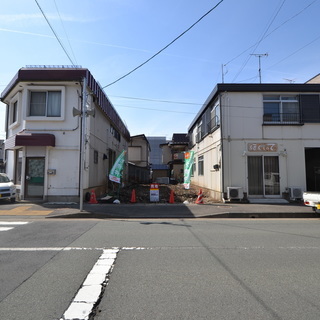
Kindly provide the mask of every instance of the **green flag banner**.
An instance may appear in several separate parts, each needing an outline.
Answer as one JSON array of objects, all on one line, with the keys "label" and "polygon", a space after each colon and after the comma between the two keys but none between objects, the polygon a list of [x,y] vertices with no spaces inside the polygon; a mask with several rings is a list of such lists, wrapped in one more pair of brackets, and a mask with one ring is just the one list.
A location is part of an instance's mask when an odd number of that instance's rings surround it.
[{"label": "green flag banner", "polygon": [[185,152],[184,155],[185,160],[184,161],[184,187],[185,189],[189,189],[190,188],[190,184],[192,169],[194,158],[194,151],[188,151],[190,152]]},{"label": "green flag banner", "polygon": [[126,151],[122,151],[122,152],[118,157],[115,162],[109,174],[109,179],[112,181],[120,184],[120,181],[122,177],[123,166],[125,161],[125,157]]}]

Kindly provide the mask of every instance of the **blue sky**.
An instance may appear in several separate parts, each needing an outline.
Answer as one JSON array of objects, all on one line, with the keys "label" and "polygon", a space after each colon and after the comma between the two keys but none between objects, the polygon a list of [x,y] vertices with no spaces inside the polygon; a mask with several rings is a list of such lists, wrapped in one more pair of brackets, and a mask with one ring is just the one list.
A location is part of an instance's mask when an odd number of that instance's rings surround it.
[{"label": "blue sky", "polygon": [[[268,83],[305,82],[320,72],[320,22],[319,18],[320,0],[223,0],[218,7],[164,51],[138,70],[115,84],[105,88],[106,93],[132,135],[165,136],[170,139],[173,133],[187,132],[189,125],[216,84],[222,82],[222,64],[224,72],[224,83],[259,83],[258,58],[252,54],[269,54],[261,57],[262,73],[262,82]],[[102,86],[106,86],[124,75],[148,59],[178,36],[218,3],[220,0],[74,0],[37,0],[63,46],[63,50],[34,0],[10,0],[1,4],[0,21],[1,56],[0,63],[0,89],[1,93],[20,67],[28,65],[67,65],[76,64],[89,69],[95,78]],[[0,103],[0,139],[5,137],[4,128],[5,106]]]}]

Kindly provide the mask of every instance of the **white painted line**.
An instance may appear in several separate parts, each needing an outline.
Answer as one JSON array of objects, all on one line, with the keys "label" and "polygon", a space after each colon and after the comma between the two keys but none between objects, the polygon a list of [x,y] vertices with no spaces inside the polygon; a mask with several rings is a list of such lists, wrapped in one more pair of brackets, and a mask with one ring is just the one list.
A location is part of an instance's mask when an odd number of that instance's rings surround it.
[{"label": "white painted line", "polygon": [[24,225],[30,223],[28,222],[18,222],[20,221],[15,222],[11,222],[7,221],[9,222],[0,221],[0,225]]},{"label": "white painted line", "polygon": [[[60,320],[72,320],[76,319],[77,320],[88,319],[88,317],[90,314],[94,306],[94,305],[92,302],[91,304],[87,303],[79,303],[73,302]],[[78,315],[77,316],[75,319],[74,315]]]},{"label": "white painted line", "polygon": [[76,250],[83,251],[90,250],[101,251],[106,249],[104,248],[93,248],[73,247],[33,247],[29,248],[23,247],[0,247],[0,251],[14,251],[12,252],[18,251],[16,252],[22,251],[26,251],[30,252],[35,251],[67,251]]},{"label": "white painted line", "polygon": [[7,231],[15,228],[13,227],[0,227],[0,232],[3,231]]},{"label": "white painted line", "polygon": [[105,249],[89,273],[82,286],[77,293],[74,299],[60,320],[88,320],[91,313],[95,304],[98,300],[101,294],[103,289],[103,285],[106,283],[108,276],[111,272],[119,249]]}]

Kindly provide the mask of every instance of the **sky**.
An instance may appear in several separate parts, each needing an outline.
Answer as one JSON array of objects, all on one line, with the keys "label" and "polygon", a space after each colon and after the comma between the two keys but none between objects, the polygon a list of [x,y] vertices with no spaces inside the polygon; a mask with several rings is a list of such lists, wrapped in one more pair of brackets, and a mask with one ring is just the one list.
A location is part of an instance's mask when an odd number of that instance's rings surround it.
[{"label": "sky", "polygon": [[[320,73],[320,22],[319,18],[320,0],[132,0],[12,0],[1,3],[0,22],[0,91],[1,93],[20,68],[30,65],[79,65],[88,69],[104,89],[111,102],[127,127],[131,135],[162,136],[171,139],[173,133],[184,133],[217,83],[259,83],[259,59],[261,64],[261,82],[266,83],[303,83]],[[0,138],[5,139],[5,105],[0,102]],[[175,40],[173,43],[131,74],[125,76]]]}]

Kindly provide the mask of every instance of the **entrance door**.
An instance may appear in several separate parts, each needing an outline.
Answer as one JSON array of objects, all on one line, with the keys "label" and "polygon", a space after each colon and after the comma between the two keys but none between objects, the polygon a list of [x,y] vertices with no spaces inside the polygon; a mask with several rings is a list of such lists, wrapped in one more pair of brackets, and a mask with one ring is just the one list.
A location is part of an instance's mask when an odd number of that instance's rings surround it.
[{"label": "entrance door", "polygon": [[306,186],[308,191],[320,191],[320,148],[306,148],[305,151],[305,156],[306,178]]},{"label": "entrance door", "polygon": [[280,195],[280,189],[279,166],[279,161],[278,156],[248,156],[248,196],[276,196]]},{"label": "entrance door", "polygon": [[44,193],[44,176],[45,162],[45,158],[43,157],[31,157],[26,159],[26,166],[25,189],[25,197],[30,198],[42,198]]}]

